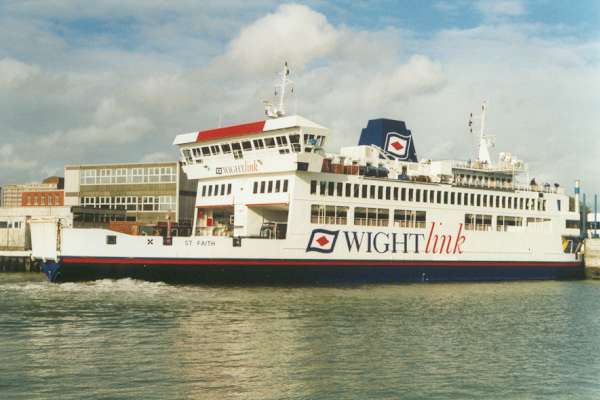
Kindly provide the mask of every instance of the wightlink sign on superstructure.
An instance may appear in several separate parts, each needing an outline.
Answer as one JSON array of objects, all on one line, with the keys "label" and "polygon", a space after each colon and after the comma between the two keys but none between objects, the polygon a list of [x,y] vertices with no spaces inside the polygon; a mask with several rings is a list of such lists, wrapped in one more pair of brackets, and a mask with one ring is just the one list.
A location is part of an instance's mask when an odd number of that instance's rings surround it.
[{"label": "wightlink sign on superstructure", "polygon": [[376,253],[383,254],[387,253],[420,254],[420,253],[441,255],[446,254],[462,254],[464,245],[467,239],[463,232],[463,224],[459,223],[455,234],[443,233],[439,232],[442,223],[432,222],[427,233],[370,231],[340,230],[314,229],[311,233],[306,250],[306,252],[332,253],[339,246],[348,253]]}]

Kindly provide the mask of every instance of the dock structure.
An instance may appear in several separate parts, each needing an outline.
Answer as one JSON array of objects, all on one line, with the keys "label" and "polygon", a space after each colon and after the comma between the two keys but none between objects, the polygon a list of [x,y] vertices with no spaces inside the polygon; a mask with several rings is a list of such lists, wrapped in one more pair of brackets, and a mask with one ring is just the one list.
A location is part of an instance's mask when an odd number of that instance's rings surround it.
[{"label": "dock structure", "polygon": [[41,272],[41,265],[40,261],[31,259],[31,251],[0,251],[0,272]]},{"label": "dock structure", "polygon": [[591,279],[600,279],[600,238],[595,238],[591,239],[585,239],[585,250],[584,254],[585,266],[585,270],[586,278]]}]

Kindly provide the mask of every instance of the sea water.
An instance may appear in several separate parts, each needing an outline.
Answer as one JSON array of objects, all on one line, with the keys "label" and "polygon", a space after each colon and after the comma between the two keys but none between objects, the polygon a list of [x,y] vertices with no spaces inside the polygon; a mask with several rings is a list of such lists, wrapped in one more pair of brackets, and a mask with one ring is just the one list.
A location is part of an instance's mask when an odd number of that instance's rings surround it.
[{"label": "sea water", "polygon": [[0,274],[0,399],[596,399],[600,399],[600,281],[453,284],[373,285],[342,287],[232,287],[178,286],[129,280],[52,284],[35,274]]}]

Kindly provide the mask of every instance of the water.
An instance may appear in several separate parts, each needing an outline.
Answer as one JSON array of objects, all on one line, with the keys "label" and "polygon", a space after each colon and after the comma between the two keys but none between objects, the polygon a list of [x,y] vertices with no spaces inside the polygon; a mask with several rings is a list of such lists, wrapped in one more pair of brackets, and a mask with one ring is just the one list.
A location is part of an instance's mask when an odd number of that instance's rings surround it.
[{"label": "water", "polygon": [[178,286],[126,280],[56,285],[45,282],[39,274],[0,274],[0,399],[416,399],[600,399],[600,281],[392,285],[339,288],[233,288]]}]

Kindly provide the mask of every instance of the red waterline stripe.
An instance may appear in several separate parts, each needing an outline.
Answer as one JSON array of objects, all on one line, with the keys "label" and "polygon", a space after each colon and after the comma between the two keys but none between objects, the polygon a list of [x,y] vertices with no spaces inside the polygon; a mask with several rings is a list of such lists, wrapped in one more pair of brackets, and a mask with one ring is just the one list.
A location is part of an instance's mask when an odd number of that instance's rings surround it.
[{"label": "red waterline stripe", "polygon": [[230,260],[226,259],[158,259],[136,258],[70,257],[62,257],[62,262],[66,264],[145,264],[168,265],[234,265],[263,266],[267,265],[308,266],[363,266],[367,267],[382,266],[438,266],[461,267],[506,267],[510,266],[519,267],[577,267],[582,264],[579,262],[497,262],[475,261],[470,262],[460,261],[370,261],[335,260],[336,261],[317,260],[264,260],[234,259]]}]

